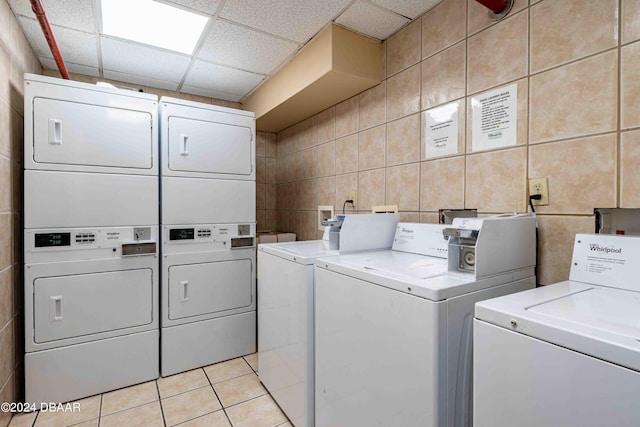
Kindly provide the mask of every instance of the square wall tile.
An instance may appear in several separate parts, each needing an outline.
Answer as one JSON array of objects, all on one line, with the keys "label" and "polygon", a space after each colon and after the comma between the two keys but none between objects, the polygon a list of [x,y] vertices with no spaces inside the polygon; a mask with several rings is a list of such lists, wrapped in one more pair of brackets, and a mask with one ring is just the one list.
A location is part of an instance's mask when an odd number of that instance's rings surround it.
[{"label": "square wall tile", "polygon": [[2,183],[0,186],[0,212],[8,212],[12,210],[13,200],[13,194],[15,190],[13,184],[14,180],[13,176],[14,162],[8,158],[0,155],[0,183]]},{"label": "square wall tile", "polygon": [[437,213],[420,213],[420,223],[425,223],[438,224],[439,222],[439,214]]},{"label": "square wall tile", "polygon": [[277,166],[277,161],[275,158],[271,158],[267,157],[266,159],[265,157],[265,182],[268,183],[276,183]]},{"label": "square wall tile", "polygon": [[[529,88],[528,79],[524,78],[516,82],[517,86],[517,120],[516,145],[527,145],[527,133],[529,122]],[[468,124],[466,130],[466,147],[467,153],[471,153],[473,149],[473,122],[472,97],[467,97],[467,122]]]},{"label": "square wall tile", "polygon": [[358,194],[356,202],[358,210],[363,210],[370,211],[372,206],[385,205],[386,196],[385,195],[385,168],[358,172]]},{"label": "square wall tile", "polygon": [[[12,153],[11,134],[11,109],[9,105],[2,99],[0,99],[0,127],[5,130],[0,133],[0,154],[5,156],[10,157]],[[0,44],[0,51],[2,50],[2,46]]]},{"label": "square wall tile", "polygon": [[266,185],[264,184],[256,184],[256,209],[258,210],[262,210],[266,209],[266,199],[265,201],[266,193]]},{"label": "square wall tile", "polygon": [[265,214],[266,210],[256,210],[255,217],[256,217],[255,222],[256,220],[256,228],[259,232],[260,231],[267,229],[264,227],[265,219]]},{"label": "square wall tile", "polygon": [[265,209],[276,209],[277,205],[277,203],[276,184],[265,184]]},{"label": "square wall tile", "polygon": [[544,285],[552,284],[569,279],[572,254],[575,235],[579,233],[593,233],[595,228],[594,215],[584,216],[571,216],[537,215],[538,227],[538,256],[537,283]]},{"label": "square wall tile", "polygon": [[0,271],[12,264],[13,256],[13,240],[14,236],[13,223],[13,216],[9,213],[0,214]]},{"label": "square wall tile", "polygon": [[336,140],[335,145],[335,174],[342,174],[352,172],[357,172],[358,168],[358,150],[359,138],[358,134],[353,134]]},{"label": "square wall tile", "polygon": [[316,123],[316,117],[312,116],[296,125],[294,125],[297,129],[298,135],[296,147],[296,151],[303,150],[316,146],[318,142],[318,129]]},{"label": "square wall tile", "polygon": [[628,43],[640,39],[640,1],[636,0],[622,0],[622,27],[621,31],[622,35],[622,43]]},{"label": "square wall tile", "polygon": [[14,327],[13,320],[8,321],[10,322],[0,326],[0,383],[3,384],[13,371],[15,364],[15,345],[16,338],[14,335]]},{"label": "square wall tile", "polygon": [[615,130],[617,119],[617,51],[612,51],[530,77],[530,106],[530,143],[534,143],[558,139],[574,137]]},{"label": "square wall tile", "polygon": [[[458,130],[457,153],[453,154],[454,155],[465,154],[465,139],[467,134],[466,127],[467,118],[465,121],[466,111],[465,99],[460,99],[462,100],[455,101],[450,104],[453,109],[456,105],[458,109]],[[427,160],[427,139],[429,130],[427,129],[428,123],[428,116],[433,109],[424,111],[421,114],[421,139],[420,143],[421,155],[421,160]],[[448,108],[449,103],[448,104],[433,108],[436,110],[443,108]],[[448,154],[435,156],[436,157],[442,157],[449,156]],[[470,138],[470,133],[468,137]]]},{"label": "square wall tile", "polygon": [[291,209],[293,200],[292,195],[293,184],[289,183],[282,184],[276,184],[276,191],[277,209],[286,210]]},{"label": "square wall tile", "polygon": [[479,212],[492,213],[515,212],[525,212],[527,208],[526,199],[526,161],[527,153],[525,147],[475,154],[466,156],[466,170],[465,207],[478,209]]},{"label": "square wall tile", "polygon": [[549,205],[536,207],[536,213],[592,214],[594,207],[611,207],[616,206],[616,185],[617,179],[616,164],[617,154],[615,133],[602,136],[531,146],[529,154],[529,178],[548,178],[549,200]]},{"label": "square wall tile", "polygon": [[358,95],[358,126],[359,130],[363,130],[382,124],[386,121],[386,81],[383,81],[382,83],[372,88],[365,91]]},{"label": "square wall tile", "polygon": [[533,73],[617,46],[618,41],[618,0],[585,1],[581,0],[564,0],[562,1],[545,1],[531,7],[531,72]]},{"label": "square wall tile", "polygon": [[[489,16],[489,9],[479,3],[475,0],[468,0],[468,35],[474,34],[483,29],[500,22],[492,20]],[[528,0],[515,0],[512,9],[506,19],[528,6]]]},{"label": "square wall tile", "polygon": [[386,124],[386,133],[387,137],[386,148],[386,165],[395,165],[420,161],[420,114],[414,114]]},{"label": "square wall tile", "polygon": [[621,96],[621,127],[622,129],[640,126],[640,80],[638,72],[640,69],[640,41],[630,45],[624,46],[621,50],[621,86],[620,90]]},{"label": "square wall tile", "polygon": [[465,96],[465,86],[466,82],[465,77],[466,43],[462,42],[431,57],[421,62],[421,109],[427,109]]},{"label": "square wall tile", "polygon": [[300,152],[297,165],[300,172],[299,179],[309,179],[314,178],[318,176],[317,172],[318,164],[318,147],[314,147]]},{"label": "square wall tile", "polygon": [[[15,375],[11,375],[11,377],[2,385],[0,385],[0,402],[12,402],[16,401],[15,388],[16,379]],[[9,412],[0,411],[0,425],[5,426],[9,424],[13,414]]]},{"label": "square wall tile", "polygon": [[528,11],[507,18],[489,29],[468,38],[468,61],[467,92],[471,94],[526,76],[528,64]]},{"label": "square wall tile", "polygon": [[286,231],[290,230],[290,212],[288,211],[276,211],[276,225],[275,229],[281,231]]},{"label": "square wall tile", "polygon": [[265,136],[265,156],[268,157],[275,158],[277,154],[277,138],[276,134],[272,133],[266,133]]},{"label": "square wall tile", "polygon": [[256,156],[259,157],[264,157],[265,155],[266,141],[265,133],[263,132],[258,131],[257,133],[256,131]]},{"label": "square wall tile", "polygon": [[383,125],[364,131],[359,134],[358,154],[358,169],[360,170],[372,169],[385,166],[386,127]]},{"label": "square wall tile", "polygon": [[422,18],[422,58],[426,58],[442,50],[463,39],[466,34],[466,0],[444,0],[444,1],[426,13]]},{"label": "square wall tile", "polygon": [[[18,267],[8,267],[0,271],[0,328],[4,327],[7,323],[15,314],[14,305],[14,288],[17,288],[14,283],[14,271],[13,269]],[[19,310],[23,309],[15,307]]]},{"label": "square wall tile", "polygon": [[350,173],[352,174],[336,175],[336,188],[335,197],[336,197],[334,205],[337,212],[342,212],[342,208],[345,201],[349,199],[351,191],[356,191],[357,197],[356,202],[359,209],[360,205],[360,194],[358,190],[358,173]]},{"label": "square wall tile", "polygon": [[400,211],[419,211],[420,163],[412,163],[404,165],[391,167],[386,168],[386,175],[385,179],[386,189],[386,198],[385,205],[397,205]]},{"label": "square wall tile", "polygon": [[387,75],[391,76],[417,63],[421,60],[421,24],[420,20],[416,20],[387,39]]},{"label": "square wall tile", "polygon": [[0,80],[0,99],[8,104],[11,102],[11,65],[12,67],[11,55],[7,47],[0,43],[0,74],[2,77]]},{"label": "square wall tile", "polygon": [[317,204],[318,206],[317,197],[318,193],[317,186],[318,181],[314,179],[315,180],[306,180],[299,183],[299,190],[297,196],[300,200],[300,209],[317,211]]},{"label": "square wall tile", "polygon": [[400,222],[419,223],[420,221],[420,216],[419,212],[399,212],[399,218]]},{"label": "square wall tile", "polygon": [[332,107],[317,114],[316,119],[318,130],[318,144],[322,143],[336,139],[335,138],[335,107]]},{"label": "square wall tile", "polygon": [[335,207],[335,194],[336,196],[335,187],[336,177],[334,176],[324,178],[320,178],[317,182],[318,198],[317,202],[319,206],[320,205],[326,206],[327,205]]},{"label": "square wall tile", "polygon": [[315,240],[317,235],[316,230],[317,232],[317,210],[312,211],[294,211],[290,213],[290,230],[296,234],[296,240],[300,241],[309,240]]},{"label": "square wall tile", "polygon": [[265,171],[266,165],[265,158],[263,157],[256,157],[256,183],[265,183]]},{"label": "square wall tile", "polygon": [[335,175],[335,165],[336,161],[335,150],[336,141],[331,141],[318,146],[317,157],[318,155],[317,175],[321,177],[326,176]]},{"label": "square wall tile", "polygon": [[355,96],[340,103],[335,106],[335,137],[337,138],[352,134],[358,131],[358,96]]},{"label": "square wall tile", "polygon": [[[465,160],[463,156],[427,161],[421,163],[420,182],[420,211],[437,211],[440,209],[460,209],[464,207],[464,180]],[[437,218],[435,222],[439,222]]]},{"label": "square wall tile", "polygon": [[638,172],[638,165],[640,165],[640,130],[629,132],[622,132],[621,137],[620,170],[620,207],[631,208],[635,208],[640,207],[640,175]]},{"label": "square wall tile", "polygon": [[417,64],[391,77],[387,81],[387,100],[386,104],[387,112],[387,120],[389,121],[419,112],[420,108],[420,65]]},{"label": "square wall tile", "polygon": [[277,211],[273,210],[266,210],[265,213],[265,229],[268,230],[277,230],[278,228],[277,215]]}]

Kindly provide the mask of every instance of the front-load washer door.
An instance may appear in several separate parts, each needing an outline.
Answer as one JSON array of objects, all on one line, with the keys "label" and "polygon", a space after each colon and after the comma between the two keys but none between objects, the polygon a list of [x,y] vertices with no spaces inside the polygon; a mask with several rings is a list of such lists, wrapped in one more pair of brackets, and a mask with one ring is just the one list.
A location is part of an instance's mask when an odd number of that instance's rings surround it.
[{"label": "front-load washer door", "polygon": [[169,117],[169,126],[168,157],[170,171],[197,172],[212,174],[221,174],[231,178],[235,175],[249,177],[253,171],[253,156],[252,147],[253,133],[250,127],[237,124],[230,124],[211,121],[194,120],[178,117]]},{"label": "front-load washer door", "polygon": [[152,169],[154,151],[153,118],[149,112],[60,100],[39,98],[33,100],[33,154],[35,163],[119,168]]},{"label": "front-load washer door", "polygon": [[252,263],[250,259],[233,260],[174,266],[169,267],[169,319],[174,320],[197,316],[208,316],[223,315],[231,310],[252,309],[254,300],[253,295]]},{"label": "front-load washer door", "polygon": [[34,330],[36,343],[43,343],[70,338],[79,337],[145,325],[152,323],[153,289],[153,273],[151,269],[130,270],[36,278],[34,282]]}]

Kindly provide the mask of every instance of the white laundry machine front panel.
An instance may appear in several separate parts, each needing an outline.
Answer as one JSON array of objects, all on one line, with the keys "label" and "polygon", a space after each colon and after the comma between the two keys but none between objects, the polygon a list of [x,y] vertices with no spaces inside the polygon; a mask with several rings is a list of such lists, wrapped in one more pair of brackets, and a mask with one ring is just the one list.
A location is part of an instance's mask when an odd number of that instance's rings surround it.
[{"label": "white laundry machine front panel", "polygon": [[33,283],[34,317],[34,342],[42,343],[148,325],[153,322],[153,269],[148,269],[130,270],[36,278]]},{"label": "white laundry machine front panel", "polygon": [[255,248],[204,252],[191,252],[179,254],[168,254],[163,256],[162,295],[162,304],[163,310],[162,323],[163,327],[177,325],[252,311],[256,310],[255,255]]},{"label": "white laundry machine front panel", "polygon": [[475,319],[474,324],[474,427],[530,427],[551,426],[574,427],[598,427],[602,426],[633,427],[640,425],[640,412],[637,408],[637,396],[640,389],[640,372],[623,367],[497,326]]},{"label": "white laundry machine front panel", "polygon": [[252,283],[253,259],[248,258],[243,259],[171,266],[168,270],[169,278],[169,319],[174,320],[206,315],[213,315],[236,310],[245,310],[251,307],[255,302]]},{"label": "white laundry machine front panel", "polygon": [[192,102],[173,98],[163,97],[160,103],[162,160],[163,164],[162,171],[163,176],[182,176],[206,178],[234,179],[255,181],[255,114],[251,112]]},{"label": "white laundry machine front panel", "polygon": [[315,378],[316,426],[415,426],[419,425],[446,426],[446,412],[437,404],[447,398],[446,369],[442,369],[447,360],[445,341],[446,327],[446,306],[444,302],[434,302],[316,267],[315,307],[316,311],[316,373]]},{"label": "white laundry machine front panel", "polygon": [[[301,264],[259,249],[258,254],[258,294],[258,349],[259,379],[295,426],[312,426],[314,421],[314,287],[313,264],[305,263]],[[273,252],[278,246],[274,244],[270,247]]]},{"label": "white laundry machine front panel", "polygon": [[254,181],[173,177],[163,176],[161,184],[162,188],[162,225],[173,224],[199,224],[222,223],[255,223],[256,189]]},{"label": "white laundry machine front panel", "polygon": [[25,74],[25,169],[158,175],[158,98],[154,95],[29,74]]},{"label": "white laundry machine front panel", "polygon": [[72,172],[59,172],[32,170],[24,170],[25,189],[24,202],[25,228],[82,227],[99,227],[137,225],[158,225],[158,177],[151,176]]}]

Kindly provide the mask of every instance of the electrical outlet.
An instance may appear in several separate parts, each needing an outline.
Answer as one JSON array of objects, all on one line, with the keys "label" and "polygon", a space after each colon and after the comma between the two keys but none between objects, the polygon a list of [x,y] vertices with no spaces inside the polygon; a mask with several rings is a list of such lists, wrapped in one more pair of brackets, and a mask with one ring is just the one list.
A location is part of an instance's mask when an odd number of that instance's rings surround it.
[{"label": "electrical outlet", "polygon": [[535,206],[544,206],[549,204],[548,185],[548,181],[546,177],[544,178],[529,179],[529,195],[541,194],[542,198],[538,200],[532,200],[532,204]]},{"label": "electrical outlet", "polygon": [[350,192],[349,199],[353,201],[352,206],[354,209],[356,206],[356,190],[353,190]]}]

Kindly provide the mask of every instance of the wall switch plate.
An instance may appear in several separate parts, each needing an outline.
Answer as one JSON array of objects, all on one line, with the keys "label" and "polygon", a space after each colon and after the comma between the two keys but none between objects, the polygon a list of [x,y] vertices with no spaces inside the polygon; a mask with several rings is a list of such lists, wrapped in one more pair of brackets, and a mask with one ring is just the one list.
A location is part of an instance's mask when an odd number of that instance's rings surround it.
[{"label": "wall switch plate", "polygon": [[542,198],[538,200],[533,199],[531,201],[534,206],[545,206],[549,204],[548,185],[548,181],[546,177],[544,178],[529,179],[529,195],[541,194]]}]

